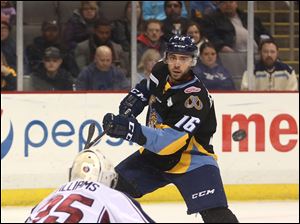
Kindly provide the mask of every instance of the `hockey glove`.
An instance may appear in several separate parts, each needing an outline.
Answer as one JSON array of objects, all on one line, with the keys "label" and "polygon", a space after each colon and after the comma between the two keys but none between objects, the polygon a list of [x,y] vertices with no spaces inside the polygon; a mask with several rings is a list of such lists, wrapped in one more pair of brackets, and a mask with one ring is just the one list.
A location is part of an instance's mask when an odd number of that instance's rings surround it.
[{"label": "hockey glove", "polygon": [[111,113],[109,113],[104,116],[103,123],[103,127],[109,136],[117,138],[122,138],[129,141],[135,142],[140,145],[144,145],[146,142],[146,138],[143,134],[142,131],[141,126],[135,118],[129,118],[123,115],[118,115],[116,116]]},{"label": "hockey glove", "polygon": [[121,101],[119,108],[119,114],[121,115],[125,115],[128,117],[135,117],[139,115],[147,104],[147,100],[140,91],[136,89],[132,89],[130,93]]}]

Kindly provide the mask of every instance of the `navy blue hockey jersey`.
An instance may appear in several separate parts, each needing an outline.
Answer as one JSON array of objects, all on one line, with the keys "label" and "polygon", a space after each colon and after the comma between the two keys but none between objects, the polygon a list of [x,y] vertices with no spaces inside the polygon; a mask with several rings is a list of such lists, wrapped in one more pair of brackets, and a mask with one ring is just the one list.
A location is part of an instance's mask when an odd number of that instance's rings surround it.
[{"label": "navy blue hockey jersey", "polygon": [[154,67],[147,83],[143,81],[135,87],[149,103],[147,126],[142,126],[142,130],[147,139],[146,143],[140,150],[141,156],[143,156],[159,169],[171,173],[184,173],[204,165],[213,165],[217,166],[216,160],[217,158],[210,143],[212,137],[216,130],[217,125],[213,101],[207,90],[201,81],[192,73],[192,79],[179,85],[171,85],[168,81],[168,66],[162,62],[158,62]]}]

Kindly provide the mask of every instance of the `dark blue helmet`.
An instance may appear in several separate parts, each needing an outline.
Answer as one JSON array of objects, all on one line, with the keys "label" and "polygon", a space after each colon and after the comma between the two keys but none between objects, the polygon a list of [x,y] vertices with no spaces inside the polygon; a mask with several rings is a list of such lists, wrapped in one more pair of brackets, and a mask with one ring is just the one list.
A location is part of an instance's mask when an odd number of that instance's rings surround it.
[{"label": "dark blue helmet", "polygon": [[167,44],[167,48],[166,51],[168,53],[175,53],[186,54],[196,56],[198,52],[198,49],[194,42],[192,38],[188,36],[172,36]]}]

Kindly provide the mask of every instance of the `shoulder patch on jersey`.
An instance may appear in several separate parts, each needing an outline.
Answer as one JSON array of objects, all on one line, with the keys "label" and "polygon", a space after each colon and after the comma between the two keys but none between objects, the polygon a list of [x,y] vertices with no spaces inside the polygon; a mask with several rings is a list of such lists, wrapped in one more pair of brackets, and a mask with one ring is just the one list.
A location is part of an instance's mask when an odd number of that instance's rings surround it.
[{"label": "shoulder patch on jersey", "polygon": [[188,94],[191,93],[200,92],[201,90],[201,88],[193,86],[187,88],[183,91]]},{"label": "shoulder patch on jersey", "polygon": [[195,108],[197,110],[201,110],[203,108],[203,104],[199,97],[197,96],[191,95],[185,102],[184,104],[186,108],[191,109],[191,108]]}]

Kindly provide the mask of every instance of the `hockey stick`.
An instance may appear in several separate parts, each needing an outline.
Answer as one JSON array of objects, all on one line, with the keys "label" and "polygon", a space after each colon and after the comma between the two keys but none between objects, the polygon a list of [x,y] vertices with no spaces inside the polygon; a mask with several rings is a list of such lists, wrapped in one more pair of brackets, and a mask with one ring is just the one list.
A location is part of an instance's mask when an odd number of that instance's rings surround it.
[{"label": "hockey stick", "polygon": [[[99,141],[100,141],[100,140],[107,132],[111,127],[112,129],[112,125],[111,125],[99,135],[91,142],[88,144],[87,143],[85,149],[87,149],[94,145]],[[131,110],[132,109],[127,109],[124,114],[126,116],[128,116],[130,114]]]},{"label": "hockey stick", "polygon": [[87,149],[94,145],[95,144],[99,141],[100,141],[101,138],[107,133],[108,129],[105,130],[99,135],[91,142],[88,144],[87,143],[86,149]]},{"label": "hockey stick", "polygon": [[94,122],[90,124],[88,132],[88,136],[87,141],[85,145],[84,149],[88,149],[90,147],[88,147],[91,140],[94,134],[95,130],[95,124]]}]

